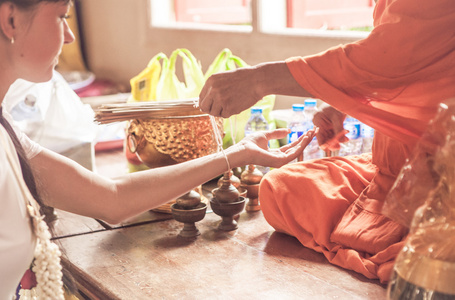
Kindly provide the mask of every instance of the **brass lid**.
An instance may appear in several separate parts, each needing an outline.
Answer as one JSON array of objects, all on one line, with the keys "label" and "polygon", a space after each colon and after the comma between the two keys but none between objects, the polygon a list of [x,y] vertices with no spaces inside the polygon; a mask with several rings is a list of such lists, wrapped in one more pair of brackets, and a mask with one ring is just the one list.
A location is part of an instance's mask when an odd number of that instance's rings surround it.
[{"label": "brass lid", "polygon": [[226,172],[222,178],[222,184],[219,188],[215,188],[212,192],[214,197],[218,202],[223,203],[230,203],[239,201],[240,194],[238,190],[231,183],[227,174]]},{"label": "brass lid", "polygon": [[196,207],[197,206],[201,203],[201,197],[199,193],[194,190],[191,190],[191,191],[183,195],[176,199],[176,203],[183,208],[187,209]]},{"label": "brass lid", "polygon": [[262,179],[263,175],[261,171],[257,169],[254,165],[250,164],[252,165],[248,165],[246,169],[242,172],[241,177],[241,182],[248,185],[251,184],[259,184]]},{"label": "brass lid", "polygon": [[[240,186],[240,179],[236,176],[234,174],[231,169],[228,173],[229,173],[229,178],[230,182],[234,187],[238,189]],[[224,176],[223,176],[218,180],[217,185],[219,187],[223,184],[223,180]]]}]

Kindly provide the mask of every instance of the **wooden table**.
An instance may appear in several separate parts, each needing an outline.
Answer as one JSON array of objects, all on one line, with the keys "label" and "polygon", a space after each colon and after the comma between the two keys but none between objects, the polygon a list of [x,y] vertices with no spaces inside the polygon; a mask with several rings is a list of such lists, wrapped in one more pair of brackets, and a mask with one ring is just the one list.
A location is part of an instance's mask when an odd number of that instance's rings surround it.
[{"label": "wooden table", "polygon": [[[362,276],[329,264],[323,255],[303,247],[295,238],[275,232],[264,219],[261,212],[249,213],[244,211],[238,216],[239,229],[227,232],[216,229],[221,218],[213,213],[207,213],[205,218],[196,224],[201,234],[195,241],[177,236],[183,226],[168,214],[149,212],[129,222],[115,226],[110,226],[92,219],[59,212],[61,218],[57,227],[58,239],[66,255],[62,262],[72,273],[78,283],[80,290],[91,299],[350,299],[385,299],[385,287],[374,280],[369,280]],[[113,160],[108,164],[115,168],[124,165],[124,157],[118,152],[97,155],[99,159]],[[210,198],[210,189],[216,184],[212,182],[204,185],[204,193]]]}]

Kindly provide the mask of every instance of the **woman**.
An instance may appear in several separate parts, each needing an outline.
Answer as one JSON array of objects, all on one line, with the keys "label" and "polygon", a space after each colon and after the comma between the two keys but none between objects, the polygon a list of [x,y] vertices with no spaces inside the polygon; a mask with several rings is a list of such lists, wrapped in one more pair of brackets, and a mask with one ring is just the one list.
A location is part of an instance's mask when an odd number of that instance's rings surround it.
[{"label": "woman", "polygon": [[200,95],[200,106],[202,110],[216,116],[228,117],[245,109],[267,94],[277,94],[317,98],[327,103],[314,118],[315,125],[319,127],[318,143],[329,149],[339,149],[339,143],[347,140],[342,124],[346,113],[375,128],[375,134],[372,154],[356,156],[327,158],[289,165],[267,174],[261,184],[259,197],[265,218],[277,230],[297,237],[302,244],[324,254],[330,262],[365,275],[369,278],[379,278],[381,282],[387,282],[396,256],[408,229],[381,214],[384,200],[398,173],[442,101],[455,96],[455,6],[453,0],[378,0],[374,12],[374,28],[367,38],[350,44],[338,46],[313,56],[291,58],[281,62],[273,62],[212,76],[207,81]]},{"label": "woman", "polygon": [[[0,299],[11,299],[22,276],[32,262],[35,252],[34,267],[38,282],[37,291],[42,298],[58,299],[63,297],[58,251],[55,245],[49,242],[50,235],[39,215],[38,210],[45,214],[47,207],[53,207],[112,223],[116,223],[163,204],[226,171],[228,166],[234,168],[250,163],[278,167],[292,160],[299,155],[314,135],[312,131],[293,144],[275,151],[269,151],[267,147],[268,140],[284,137],[288,131],[278,130],[255,135],[226,150],[225,155],[218,153],[177,165],[130,174],[115,180],[104,178],[89,171],[68,159],[41,147],[19,132],[15,132],[8,121],[9,117],[3,112],[0,118],[0,203]],[[41,82],[50,80],[63,44],[72,42],[74,37],[66,22],[70,0],[0,0],[0,99],[3,99],[10,85],[19,78],[34,82]],[[154,191],[152,198],[149,191]]]}]

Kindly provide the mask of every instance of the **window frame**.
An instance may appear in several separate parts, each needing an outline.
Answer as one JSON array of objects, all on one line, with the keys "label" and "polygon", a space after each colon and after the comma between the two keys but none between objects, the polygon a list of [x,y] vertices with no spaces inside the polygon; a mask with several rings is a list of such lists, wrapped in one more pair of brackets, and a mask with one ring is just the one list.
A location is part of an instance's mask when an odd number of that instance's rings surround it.
[{"label": "window frame", "polygon": [[[185,22],[178,22],[168,21],[173,18],[173,14],[172,0],[148,0],[149,29],[178,30],[182,30],[200,32],[214,32],[247,33],[265,34],[304,37],[315,37],[339,39],[362,39],[368,36],[369,32],[359,31],[337,30],[312,29],[296,28],[286,28],[286,0],[251,0],[251,4],[252,18],[251,25],[234,25],[212,24]],[[272,16],[268,15],[273,11],[275,15]],[[279,10],[279,16],[275,14]]]}]

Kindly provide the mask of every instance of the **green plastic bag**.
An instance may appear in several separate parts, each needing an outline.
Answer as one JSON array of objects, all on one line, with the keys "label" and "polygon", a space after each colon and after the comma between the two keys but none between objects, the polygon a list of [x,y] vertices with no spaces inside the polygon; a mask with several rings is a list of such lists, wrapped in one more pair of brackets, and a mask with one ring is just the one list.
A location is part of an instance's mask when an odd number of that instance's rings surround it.
[{"label": "green plastic bag", "polygon": [[[199,94],[205,82],[204,75],[200,64],[188,49],[176,49],[169,57],[161,56],[162,62],[162,66],[160,78],[157,85],[156,94],[156,99],[160,101],[163,100],[169,100],[193,98],[198,97]],[[176,64],[178,56],[182,58],[182,65],[184,77],[184,82],[180,81],[175,72]]]},{"label": "green plastic bag", "polygon": [[[236,115],[231,116],[230,118],[224,120],[224,127],[225,135],[223,141],[223,147],[226,148],[233,144],[233,139],[238,143],[244,136],[244,129],[251,115],[249,108]],[[229,49],[223,49],[218,55],[209,67],[205,75],[205,81],[213,74],[232,70],[243,67],[248,67],[249,65],[241,59],[233,54]],[[275,95],[268,95],[256,103],[253,107],[258,107],[262,108],[264,117],[269,122],[269,129],[276,129],[276,125],[275,120],[270,116],[275,103]],[[274,148],[279,148],[279,144],[278,140],[271,140],[269,143],[269,147]]]}]

